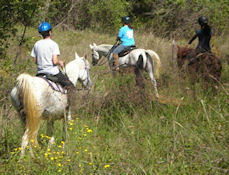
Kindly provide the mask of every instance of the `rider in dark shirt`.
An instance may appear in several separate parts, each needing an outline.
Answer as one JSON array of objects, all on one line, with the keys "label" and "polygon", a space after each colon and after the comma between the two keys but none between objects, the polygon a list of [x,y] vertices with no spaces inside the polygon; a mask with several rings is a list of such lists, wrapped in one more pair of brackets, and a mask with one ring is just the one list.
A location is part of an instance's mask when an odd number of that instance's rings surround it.
[{"label": "rider in dark shirt", "polygon": [[201,29],[197,30],[195,35],[193,37],[189,42],[188,44],[190,44],[198,37],[199,42],[198,43],[197,47],[196,48],[196,52],[199,53],[211,51],[210,42],[212,34],[212,32],[211,28],[208,24],[208,21],[206,17],[202,16],[198,19],[198,22],[201,27]]}]

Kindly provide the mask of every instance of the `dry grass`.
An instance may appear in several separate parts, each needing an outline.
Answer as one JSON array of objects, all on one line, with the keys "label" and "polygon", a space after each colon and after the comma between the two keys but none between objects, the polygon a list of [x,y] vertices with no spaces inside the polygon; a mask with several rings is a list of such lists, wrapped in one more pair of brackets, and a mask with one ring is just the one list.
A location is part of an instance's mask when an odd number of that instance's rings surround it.
[{"label": "dry grass", "polygon": [[[64,149],[61,145],[62,137],[62,123],[57,121],[55,127],[56,145],[47,154],[47,139],[41,134],[39,140],[41,147],[35,151],[36,159],[32,159],[28,153],[22,162],[18,164],[19,152],[18,148],[20,144],[23,130],[14,110],[10,108],[10,101],[7,94],[1,94],[2,97],[7,97],[1,100],[0,117],[0,174],[99,174],[225,174],[229,173],[228,140],[228,95],[224,92],[229,90],[228,65],[224,63],[220,86],[217,94],[213,95],[211,89],[202,89],[199,83],[195,85],[196,93],[196,98],[193,98],[192,84],[187,79],[179,78],[172,66],[171,41],[157,37],[152,34],[144,34],[136,32],[136,45],[142,48],[155,50],[159,55],[162,63],[161,77],[158,81],[161,98],[158,103],[155,99],[153,89],[146,73],[144,73],[145,90],[136,88],[133,74],[118,75],[114,78],[111,73],[107,73],[108,65],[91,67],[91,75],[94,86],[88,95],[84,90],[77,93],[77,100],[73,116],[75,120],[69,127],[69,140]],[[98,44],[106,43],[111,44],[115,41],[115,36],[94,33],[90,31],[60,31],[56,30],[53,39],[59,44],[61,52],[60,58],[67,62],[73,59],[75,50],[81,56],[87,55],[91,61],[89,45],[94,42]],[[24,60],[21,55],[18,62],[13,73],[14,78],[20,73],[24,71],[35,74],[35,65],[29,59],[28,53],[36,40],[39,39],[34,29],[30,29],[26,36],[36,38],[29,40],[30,44],[24,53],[28,54]],[[215,43],[221,49],[220,54],[224,57],[228,54],[229,50],[224,50],[229,44],[228,40],[219,38]],[[7,90],[12,88],[14,82],[8,82],[1,85],[1,89]],[[46,125],[42,124],[40,134],[45,133]],[[10,52],[15,56],[15,46]],[[177,42],[182,45],[185,41]],[[7,75],[1,78],[7,77],[9,73],[5,71]],[[62,152],[63,154],[56,156]]]}]

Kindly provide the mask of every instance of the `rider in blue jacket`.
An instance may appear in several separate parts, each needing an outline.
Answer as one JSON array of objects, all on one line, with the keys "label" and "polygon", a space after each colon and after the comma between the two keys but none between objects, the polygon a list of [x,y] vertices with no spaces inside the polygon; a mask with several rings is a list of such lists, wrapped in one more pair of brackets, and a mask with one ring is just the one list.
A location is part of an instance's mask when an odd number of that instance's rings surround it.
[{"label": "rider in blue jacket", "polygon": [[123,26],[119,29],[118,35],[116,40],[121,42],[121,44],[120,44],[112,51],[113,55],[113,60],[115,68],[117,65],[118,67],[118,54],[125,49],[131,46],[134,46],[135,44],[134,36],[134,32],[133,28],[130,23],[131,21],[130,17],[129,16],[126,16],[122,17],[122,22]]}]

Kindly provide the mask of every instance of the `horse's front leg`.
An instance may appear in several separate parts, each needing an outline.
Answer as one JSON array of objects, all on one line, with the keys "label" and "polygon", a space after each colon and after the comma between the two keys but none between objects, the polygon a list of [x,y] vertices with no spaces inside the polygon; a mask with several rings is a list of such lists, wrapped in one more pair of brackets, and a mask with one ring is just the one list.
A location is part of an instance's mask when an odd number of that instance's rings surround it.
[{"label": "horse's front leg", "polygon": [[47,135],[52,138],[50,139],[48,145],[48,149],[51,148],[51,147],[53,144],[55,140],[54,137],[54,122],[55,121],[51,120],[47,122]]},{"label": "horse's front leg", "polygon": [[68,139],[67,126],[69,122],[70,122],[72,118],[71,115],[71,111],[70,106],[67,106],[64,112],[63,127],[63,134],[64,132],[63,136],[63,140],[67,140]]}]

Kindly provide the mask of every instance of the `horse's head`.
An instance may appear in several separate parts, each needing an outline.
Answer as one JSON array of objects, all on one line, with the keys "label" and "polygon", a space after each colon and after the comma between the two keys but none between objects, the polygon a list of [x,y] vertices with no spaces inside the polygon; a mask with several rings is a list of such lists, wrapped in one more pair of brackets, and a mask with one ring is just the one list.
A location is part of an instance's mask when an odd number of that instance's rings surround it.
[{"label": "horse's head", "polygon": [[89,47],[90,46],[92,53],[92,64],[93,66],[97,64],[100,58],[99,52],[97,51],[97,47],[95,43],[94,42],[92,46],[90,43]]},{"label": "horse's head", "polygon": [[192,56],[193,57],[195,54],[195,50],[186,46],[183,47],[177,46],[177,61],[178,67],[182,67],[182,66],[185,62],[190,60]]}]

